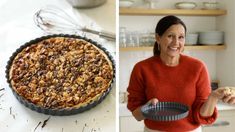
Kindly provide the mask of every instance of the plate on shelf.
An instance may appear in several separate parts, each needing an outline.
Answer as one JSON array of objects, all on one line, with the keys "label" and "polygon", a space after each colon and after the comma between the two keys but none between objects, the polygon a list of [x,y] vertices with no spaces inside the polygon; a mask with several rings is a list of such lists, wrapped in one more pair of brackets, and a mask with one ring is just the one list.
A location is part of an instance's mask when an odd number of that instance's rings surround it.
[{"label": "plate on shelf", "polygon": [[177,2],[176,4],[175,2],[175,7],[178,9],[193,9],[197,7],[197,4],[193,2]]},{"label": "plate on shelf", "polygon": [[203,2],[203,5],[204,9],[209,9],[213,10],[214,9],[218,9],[218,7],[219,3],[217,2]]},{"label": "plate on shelf", "polygon": [[119,7],[131,7],[133,5],[134,1],[130,0],[120,0],[119,3]]}]

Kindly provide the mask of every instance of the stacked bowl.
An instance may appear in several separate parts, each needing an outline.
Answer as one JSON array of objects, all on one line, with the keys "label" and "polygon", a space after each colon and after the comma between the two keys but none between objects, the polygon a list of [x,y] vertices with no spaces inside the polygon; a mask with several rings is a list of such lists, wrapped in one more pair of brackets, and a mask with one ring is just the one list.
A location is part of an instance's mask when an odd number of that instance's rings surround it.
[{"label": "stacked bowl", "polygon": [[203,32],[199,32],[199,44],[223,44],[224,40],[224,32],[220,31],[205,31]]},{"label": "stacked bowl", "polygon": [[185,44],[188,45],[194,45],[198,43],[198,33],[188,33],[187,35],[186,33],[186,37]]}]

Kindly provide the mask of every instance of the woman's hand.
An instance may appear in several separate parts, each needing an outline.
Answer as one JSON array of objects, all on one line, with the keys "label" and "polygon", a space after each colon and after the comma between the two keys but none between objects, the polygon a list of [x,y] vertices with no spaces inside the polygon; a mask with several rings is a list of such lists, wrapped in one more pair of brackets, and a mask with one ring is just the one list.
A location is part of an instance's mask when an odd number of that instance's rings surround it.
[{"label": "woman's hand", "polygon": [[213,91],[212,91],[208,99],[207,100],[202,106],[200,110],[200,115],[206,117],[211,116],[213,114],[214,110],[215,107],[218,101],[221,100],[225,103],[231,104],[235,104],[235,96],[229,93],[227,89],[228,88],[222,87],[217,89]]},{"label": "woman's hand", "polygon": [[235,96],[231,94],[228,92],[227,93],[228,89],[229,88],[223,87],[217,89],[213,91],[212,90],[211,96],[218,99],[219,100],[221,100],[225,103],[231,104],[235,104]]},{"label": "woman's hand", "polygon": [[228,95],[226,96],[221,100],[225,103],[232,104],[235,104],[235,96],[231,95]]},{"label": "woman's hand", "polygon": [[146,104],[150,104],[155,105],[159,102],[157,98],[153,98],[149,100]]},{"label": "woman's hand", "polygon": [[[138,122],[139,121],[146,119],[145,118],[142,113],[141,111],[141,107],[143,106],[141,106],[137,108],[132,112],[132,114]],[[157,98],[153,98],[149,100],[145,105],[152,104],[152,105],[156,105],[158,103],[158,99]]]},{"label": "woman's hand", "polygon": [[212,91],[210,95],[211,97],[216,99],[219,100],[223,98],[224,98],[225,94],[225,88],[222,87],[217,89]]}]

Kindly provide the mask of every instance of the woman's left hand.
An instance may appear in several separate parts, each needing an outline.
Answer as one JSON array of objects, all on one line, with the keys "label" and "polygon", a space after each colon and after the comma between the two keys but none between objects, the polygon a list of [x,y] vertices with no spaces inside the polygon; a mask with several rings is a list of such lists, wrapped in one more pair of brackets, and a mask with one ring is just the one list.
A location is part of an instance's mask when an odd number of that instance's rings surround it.
[{"label": "woman's left hand", "polygon": [[235,96],[234,96],[230,94],[231,95],[225,95],[222,99],[223,102],[226,103],[231,104],[235,104]]},{"label": "woman's left hand", "polygon": [[212,90],[211,96],[218,99],[219,100],[221,100],[225,103],[231,104],[235,104],[235,96],[231,94],[229,94],[225,91],[228,90],[224,87],[222,87],[217,89],[213,91]]}]

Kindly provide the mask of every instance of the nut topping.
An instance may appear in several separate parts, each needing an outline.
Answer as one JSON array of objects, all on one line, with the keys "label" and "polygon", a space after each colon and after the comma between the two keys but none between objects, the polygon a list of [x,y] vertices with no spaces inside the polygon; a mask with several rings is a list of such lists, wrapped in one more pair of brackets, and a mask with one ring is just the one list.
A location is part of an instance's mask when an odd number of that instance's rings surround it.
[{"label": "nut topping", "polygon": [[21,96],[22,96],[29,101],[39,106],[47,108],[61,108],[78,107],[82,104],[87,104],[101,95],[109,88],[113,78],[113,68],[111,62],[105,53],[92,44],[82,39],[59,37],[55,37],[53,38],[49,38],[35,44],[30,45],[17,54],[13,61],[10,71],[10,79],[13,89]]}]

